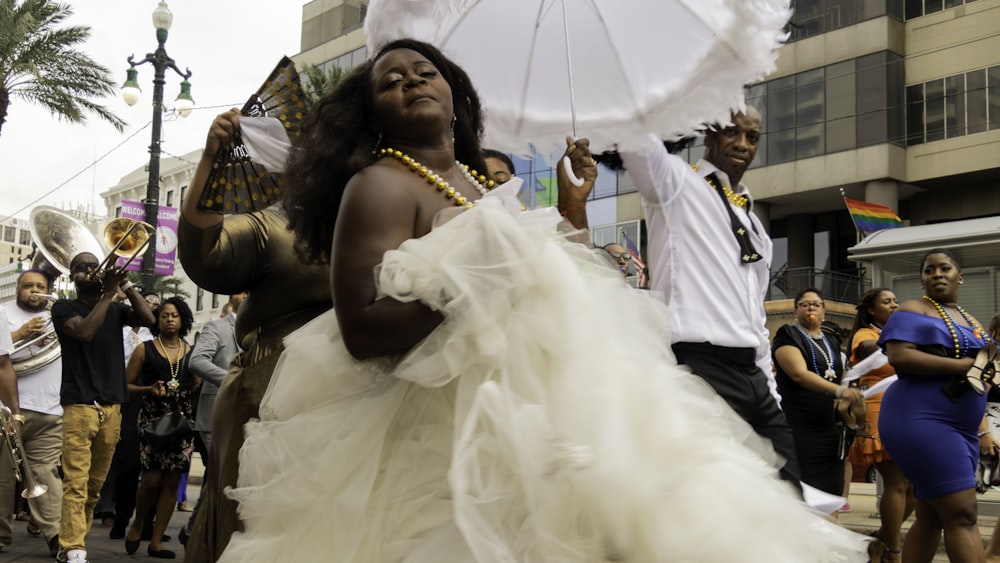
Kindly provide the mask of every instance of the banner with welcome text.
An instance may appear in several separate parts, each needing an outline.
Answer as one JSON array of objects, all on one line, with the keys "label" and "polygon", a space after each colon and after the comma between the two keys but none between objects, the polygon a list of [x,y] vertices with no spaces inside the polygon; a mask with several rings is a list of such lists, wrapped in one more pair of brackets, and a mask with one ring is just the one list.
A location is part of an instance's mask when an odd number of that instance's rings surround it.
[{"label": "banner with welcome text", "polygon": [[[173,276],[176,257],[177,241],[177,228],[179,216],[179,208],[160,205],[158,211],[156,238],[156,257],[154,271],[156,275]],[[121,216],[139,221],[145,221],[145,206],[142,202],[123,200]],[[130,271],[142,271],[143,254],[135,258],[126,269]],[[124,263],[125,258],[118,258],[118,264]]]}]

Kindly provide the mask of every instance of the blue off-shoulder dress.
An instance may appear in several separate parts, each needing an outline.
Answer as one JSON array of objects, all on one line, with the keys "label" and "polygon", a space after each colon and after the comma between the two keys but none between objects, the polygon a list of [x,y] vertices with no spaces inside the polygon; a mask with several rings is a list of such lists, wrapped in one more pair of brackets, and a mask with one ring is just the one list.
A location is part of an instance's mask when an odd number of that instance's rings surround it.
[{"label": "blue off-shoulder dress", "polygon": [[[975,470],[979,457],[977,431],[986,408],[986,396],[978,394],[969,387],[954,401],[942,389],[955,375],[916,375],[897,369],[899,380],[884,393],[879,420],[879,433],[885,447],[908,480],[914,484],[917,499],[937,498],[975,487]],[[916,344],[921,351],[954,357],[954,340],[945,322],[941,318],[899,310],[892,315],[881,333],[879,345],[884,347],[889,341],[903,341]],[[969,346],[963,356],[974,356],[986,342],[972,330],[956,323],[960,344],[968,340]]]}]

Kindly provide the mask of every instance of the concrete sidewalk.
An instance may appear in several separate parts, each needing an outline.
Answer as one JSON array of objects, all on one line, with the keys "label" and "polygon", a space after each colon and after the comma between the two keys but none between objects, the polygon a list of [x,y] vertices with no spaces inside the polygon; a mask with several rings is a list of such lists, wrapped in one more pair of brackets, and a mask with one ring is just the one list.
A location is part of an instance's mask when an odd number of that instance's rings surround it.
[{"label": "concrete sidewalk", "polygon": [[[877,512],[876,485],[869,483],[851,483],[849,503],[852,509],[850,513],[840,513],[840,522],[843,526],[860,533],[867,534],[878,530],[880,522]],[[987,545],[992,536],[994,527],[997,521],[998,507],[1000,507],[1000,491],[994,489],[980,496],[980,508],[978,522],[981,536]],[[943,540],[933,561],[933,563],[948,563],[948,558],[944,550]],[[903,525],[904,538],[906,532],[913,523],[913,515]]]}]

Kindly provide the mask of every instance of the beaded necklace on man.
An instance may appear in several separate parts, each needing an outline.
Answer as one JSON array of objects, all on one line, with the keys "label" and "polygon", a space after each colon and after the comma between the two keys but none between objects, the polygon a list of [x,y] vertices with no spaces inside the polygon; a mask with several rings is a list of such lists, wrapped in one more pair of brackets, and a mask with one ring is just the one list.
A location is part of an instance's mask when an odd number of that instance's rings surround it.
[{"label": "beaded necklace on man", "polygon": [[[967,354],[971,346],[969,339],[965,332],[957,329],[953,319],[944,307],[932,298],[925,295],[923,298],[929,302],[936,308],[939,315],[945,323],[952,337],[954,348],[954,358],[960,358]],[[966,321],[973,330],[973,335],[977,338],[983,338],[985,333],[975,319],[968,314],[964,309],[956,304],[955,308]],[[962,345],[960,347],[959,338],[961,334]]]},{"label": "beaded necklace on man", "polygon": [[798,324],[794,325],[812,345],[809,349],[814,373],[820,374],[818,363],[815,350],[819,351],[826,363],[827,368],[822,375],[826,380],[833,381],[836,379],[833,360],[835,356],[830,344],[825,334],[821,333],[820,337],[823,343],[823,347],[820,347],[812,336]]},{"label": "beaded necklace on man", "polygon": [[180,385],[178,378],[182,356],[183,344],[179,342],[175,356],[172,360],[167,354],[165,345],[158,335],[155,340],[155,343],[159,348],[164,357],[168,362],[171,378],[166,384],[168,389],[172,391],[176,391]]},{"label": "beaded necklace on man", "polygon": [[[453,200],[455,205],[471,208],[474,204],[470,201],[438,174],[401,151],[386,147],[379,150],[379,156],[390,156],[397,159],[407,166],[410,171],[422,177],[432,186],[444,194],[446,198]],[[457,164],[466,180],[483,196],[496,185],[494,181],[481,174],[456,160]]]}]

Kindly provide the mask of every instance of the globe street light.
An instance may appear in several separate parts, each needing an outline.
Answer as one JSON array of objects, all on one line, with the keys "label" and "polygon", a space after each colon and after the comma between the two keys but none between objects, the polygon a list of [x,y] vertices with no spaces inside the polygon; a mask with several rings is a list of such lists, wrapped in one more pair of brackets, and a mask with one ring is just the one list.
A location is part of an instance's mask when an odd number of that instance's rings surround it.
[{"label": "globe street light", "polygon": [[[188,79],[192,74],[188,68],[183,73],[165,51],[165,43],[174,17],[165,2],[161,0],[152,15],[158,46],[154,53],[148,53],[143,60],[135,61],[131,54],[126,61],[131,65],[127,71],[127,78],[121,89],[124,101],[131,106],[138,102],[141,92],[137,81],[138,73],[136,67],[149,62],[154,68],[153,112],[148,182],[145,201],[145,221],[156,229],[158,221],[159,176],[160,150],[163,104],[163,91],[166,69],[171,69],[183,79],[180,93],[175,100],[175,108],[182,117],[186,117],[192,110],[194,102],[191,96],[191,85]],[[142,287],[148,291],[155,287],[156,236],[151,236],[142,267]]]}]

